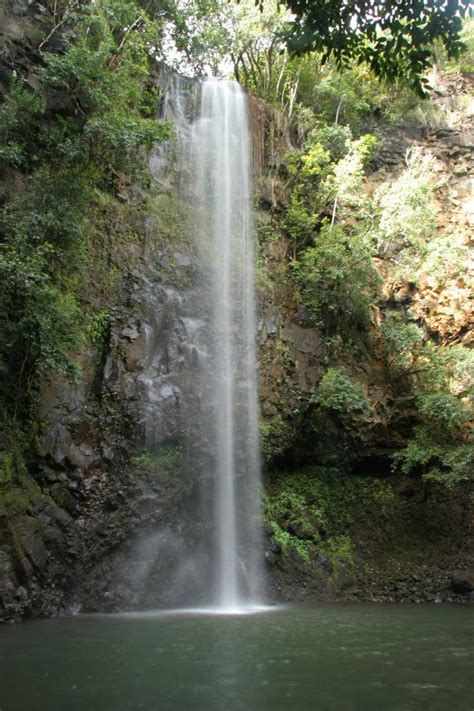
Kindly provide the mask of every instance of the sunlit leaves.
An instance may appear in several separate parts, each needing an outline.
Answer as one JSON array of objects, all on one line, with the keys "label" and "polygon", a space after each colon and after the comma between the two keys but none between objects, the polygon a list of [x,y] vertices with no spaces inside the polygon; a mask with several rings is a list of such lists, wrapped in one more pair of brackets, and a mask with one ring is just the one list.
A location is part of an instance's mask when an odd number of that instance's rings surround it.
[{"label": "sunlit leaves", "polygon": [[294,14],[295,19],[288,34],[288,42],[292,50],[298,53],[313,51],[322,52],[324,62],[332,55],[339,66],[345,67],[350,60],[366,62],[377,75],[388,81],[404,80],[421,96],[426,95],[427,81],[424,74],[431,65],[433,54],[433,42],[439,38],[446,48],[449,57],[457,57],[463,48],[460,33],[462,26],[461,17],[472,14],[472,2],[452,0],[442,4],[433,0],[412,0],[396,4],[388,0],[373,0],[369,2],[327,2],[323,0],[288,0],[287,4]]},{"label": "sunlit leaves", "polygon": [[406,168],[398,178],[381,186],[376,195],[376,200],[380,209],[380,219],[378,227],[378,240],[381,253],[398,254],[400,260],[413,259],[413,248],[420,256],[427,239],[433,234],[436,223],[436,215],[432,199],[435,182],[433,176],[433,155],[422,153],[420,149],[411,149],[406,155]]}]

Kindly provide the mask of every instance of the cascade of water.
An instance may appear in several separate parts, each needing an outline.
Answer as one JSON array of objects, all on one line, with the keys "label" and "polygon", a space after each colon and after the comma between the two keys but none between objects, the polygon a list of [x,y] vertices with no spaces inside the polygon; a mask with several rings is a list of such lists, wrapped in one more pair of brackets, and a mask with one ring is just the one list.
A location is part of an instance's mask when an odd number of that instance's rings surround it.
[{"label": "cascade of water", "polygon": [[[157,456],[178,440],[187,454],[180,475],[192,486],[193,506],[177,522],[148,538],[137,547],[146,594],[161,577],[160,566],[166,571],[166,603],[217,607],[223,613],[256,607],[262,597],[262,557],[257,385],[255,341],[256,331],[254,284],[255,249],[251,197],[251,160],[246,97],[236,82],[208,80],[199,83],[170,73],[162,76],[164,96],[163,117],[174,123],[178,140],[159,146],[149,165],[160,189],[169,190],[190,219],[188,229],[187,254],[173,253],[178,271],[180,263],[195,266],[194,279],[178,286],[152,278],[145,298],[150,319],[147,331],[147,367],[141,377],[144,396],[144,419],[147,449]],[[165,251],[157,255],[157,265],[169,258]]]},{"label": "cascade of water", "polygon": [[208,438],[215,453],[215,532],[214,569],[216,602],[221,608],[231,609],[257,602],[259,596],[260,520],[260,499],[257,385],[256,380],[253,225],[251,203],[250,166],[250,145],[247,121],[247,104],[245,95],[236,82],[207,80],[202,83],[200,112],[193,126],[193,179],[199,214],[199,228],[202,259],[208,263],[208,295],[210,310],[209,335],[209,357],[206,367],[213,404],[211,420],[208,425]]}]

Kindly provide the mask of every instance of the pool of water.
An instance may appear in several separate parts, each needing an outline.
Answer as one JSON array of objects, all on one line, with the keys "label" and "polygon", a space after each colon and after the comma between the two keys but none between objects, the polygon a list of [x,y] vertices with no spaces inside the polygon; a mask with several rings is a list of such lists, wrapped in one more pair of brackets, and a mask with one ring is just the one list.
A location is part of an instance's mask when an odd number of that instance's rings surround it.
[{"label": "pool of water", "polygon": [[115,616],[81,616],[28,622],[0,628],[0,711],[196,711],[328,711],[438,711],[470,711],[474,710],[472,609],[468,606],[322,605],[311,608],[277,608],[246,615],[213,615],[205,611]]}]

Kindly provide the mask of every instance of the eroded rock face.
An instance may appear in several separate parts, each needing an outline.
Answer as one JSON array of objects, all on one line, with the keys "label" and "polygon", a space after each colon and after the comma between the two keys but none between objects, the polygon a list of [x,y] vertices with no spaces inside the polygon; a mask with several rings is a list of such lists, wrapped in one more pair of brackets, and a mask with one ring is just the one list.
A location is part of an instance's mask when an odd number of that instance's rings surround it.
[{"label": "eroded rock face", "polygon": [[[449,236],[449,245],[460,250],[459,259],[465,268],[464,274],[457,274],[454,265],[449,276],[428,272],[421,274],[415,286],[398,275],[385,275],[383,295],[388,303],[392,302],[406,307],[411,318],[424,326],[431,337],[442,343],[458,342],[467,345],[472,342],[473,311],[470,305],[472,298],[472,281],[469,274],[474,266],[473,258],[466,253],[472,246],[474,230],[474,150],[474,121],[472,109],[463,109],[458,120],[462,125],[451,128],[426,131],[424,136],[412,141],[410,147],[418,148],[422,155],[429,156],[433,163],[432,168],[437,180],[435,195],[437,230]],[[383,165],[370,179],[376,184],[387,177],[387,166]],[[396,160],[395,150],[391,155],[394,162],[389,174],[394,174],[401,169],[402,163]],[[444,98],[449,98],[454,107],[462,103],[460,95],[454,96],[446,91]],[[468,91],[468,86],[462,86],[463,91]]]}]

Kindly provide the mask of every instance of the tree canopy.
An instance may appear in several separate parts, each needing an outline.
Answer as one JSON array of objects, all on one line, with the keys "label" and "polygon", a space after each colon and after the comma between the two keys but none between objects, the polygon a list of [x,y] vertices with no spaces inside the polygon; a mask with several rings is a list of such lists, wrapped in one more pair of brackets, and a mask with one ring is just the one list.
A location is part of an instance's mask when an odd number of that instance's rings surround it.
[{"label": "tree canopy", "polygon": [[314,51],[322,52],[324,62],[332,55],[339,66],[347,67],[351,61],[366,62],[378,77],[391,81],[404,78],[420,95],[424,95],[427,83],[425,72],[431,67],[435,41],[442,41],[449,58],[456,58],[464,47],[459,35],[462,28],[462,18],[473,14],[473,3],[469,0],[384,0],[287,0],[286,4],[295,16],[287,30],[287,41],[292,52],[299,54]]}]

